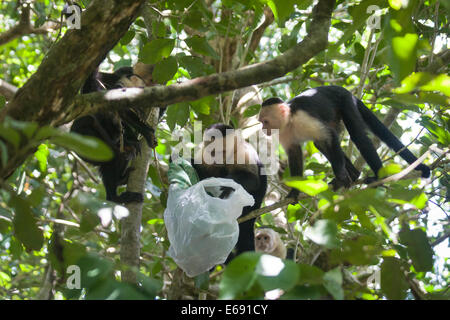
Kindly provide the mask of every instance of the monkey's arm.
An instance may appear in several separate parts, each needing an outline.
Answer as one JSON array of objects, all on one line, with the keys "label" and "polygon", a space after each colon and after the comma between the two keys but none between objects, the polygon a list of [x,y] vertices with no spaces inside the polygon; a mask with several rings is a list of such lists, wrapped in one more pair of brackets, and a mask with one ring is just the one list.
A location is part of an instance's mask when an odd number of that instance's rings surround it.
[{"label": "monkey's arm", "polygon": [[[294,144],[296,145],[291,145],[287,151],[288,159],[288,163],[290,171],[290,175],[293,176],[302,176],[303,174],[303,158],[302,149],[300,145]],[[298,190],[294,188],[288,193],[287,198],[297,198],[299,194],[299,190]]]}]

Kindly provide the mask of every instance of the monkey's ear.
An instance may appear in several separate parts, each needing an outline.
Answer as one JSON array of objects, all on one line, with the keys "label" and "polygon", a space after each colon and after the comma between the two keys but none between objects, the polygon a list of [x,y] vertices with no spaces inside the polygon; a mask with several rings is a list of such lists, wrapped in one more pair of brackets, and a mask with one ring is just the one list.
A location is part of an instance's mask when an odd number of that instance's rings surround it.
[{"label": "monkey's ear", "polygon": [[153,65],[144,64],[143,62],[137,62],[133,68],[133,73],[137,75],[145,81],[146,86],[150,86],[154,85],[152,74],[154,67]]},{"label": "monkey's ear", "polygon": [[288,117],[290,113],[290,107],[285,103],[282,103],[278,104],[278,107],[283,117]]}]

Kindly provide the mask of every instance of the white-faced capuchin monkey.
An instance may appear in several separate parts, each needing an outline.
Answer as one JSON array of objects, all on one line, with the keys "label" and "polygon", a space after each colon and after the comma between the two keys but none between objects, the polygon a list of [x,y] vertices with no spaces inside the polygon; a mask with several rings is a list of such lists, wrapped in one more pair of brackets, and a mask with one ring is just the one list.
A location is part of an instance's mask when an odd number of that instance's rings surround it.
[{"label": "white-faced capuchin monkey", "polygon": [[[115,112],[107,110],[91,115],[81,117],[75,120],[71,127],[71,131],[83,135],[96,137],[104,141],[114,151],[114,157],[108,162],[98,162],[85,159],[89,163],[98,166],[106,192],[106,199],[118,203],[143,202],[143,195],[139,193],[126,191],[119,195],[117,193],[117,187],[126,184],[132,168],[129,165],[130,160],[136,157],[140,150],[139,135],[143,136],[149,146],[153,148],[157,143],[154,133],[154,129],[146,123],[142,111],[136,108],[131,108]],[[138,62],[134,67],[121,67],[113,73],[100,72],[96,70],[87,78],[81,90],[82,94],[113,89],[151,86],[155,84],[152,79],[153,66]],[[161,109],[160,114],[165,111]]]},{"label": "white-faced capuchin monkey", "polygon": [[263,252],[280,258],[285,260],[287,252],[286,247],[282,241],[280,236],[277,232],[272,229],[268,228],[261,228],[256,230],[255,241],[255,252]]},{"label": "white-faced capuchin monkey", "polygon": [[[365,181],[370,182],[377,179],[378,171],[382,167],[382,163],[371,141],[366,134],[367,127],[385,143],[410,164],[418,160],[363,103],[344,88],[337,86],[322,86],[305,91],[286,103],[279,98],[271,98],[263,102],[261,111],[259,115],[259,120],[263,125],[263,129],[267,129],[267,134],[271,136],[271,130],[278,129],[280,141],[288,156],[288,160],[291,176],[301,176],[303,172],[303,165],[302,152],[300,143],[313,140],[315,146],[321,151],[330,162],[335,176],[332,184],[335,190],[343,186],[348,187],[358,178],[360,173],[346,156],[340,146],[339,129],[342,120],[352,140],[376,176]],[[419,164],[415,169],[422,172],[422,177],[430,177],[430,168],[423,164]],[[294,197],[298,196],[298,190],[292,190],[287,197]]]},{"label": "white-faced capuchin monkey", "polygon": [[[267,188],[267,176],[262,173],[263,165],[260,160],[256,151],[252,146],[236,134],[233,127],[220,123],[211,126],[205,130],[201,149],[194,159],[193,166],[201,180],[211,177],[226,178],[232,179],[243,187],[248,193],[252,195],[255,201],[254,205],[244,207],[242,213],[243,217],[252,211],[261,207]],[[239,224],[239,237],[236,246],[236,252],[228,257],[227,264],[234,256],[246,251],[254,251],[254,218]],[[220,198],[226,198],[232,190],[226,187],[222,187],[220,194]],[[209,161],[206,159],[213,160],[217,160],[218,163]]]}]

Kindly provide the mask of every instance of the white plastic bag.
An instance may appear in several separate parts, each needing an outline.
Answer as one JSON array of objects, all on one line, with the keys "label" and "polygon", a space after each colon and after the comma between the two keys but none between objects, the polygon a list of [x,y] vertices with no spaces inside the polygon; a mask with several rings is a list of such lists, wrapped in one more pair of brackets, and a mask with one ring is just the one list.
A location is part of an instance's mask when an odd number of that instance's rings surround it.
[{"label": "white plastic bag", "polygon": [[[164,219],[171,245],[168,251],[168,255],[173,258],[177,265],[185,271],[188,276],[193,277],[209,270],[216,265],[224,262],[236,244],[239,233],[237,218],[241,215],[243,207],[254,205],[254,198],[239,184],[230,179],[218,178],[208,178],[186,189],[183,189],[170,185],[167,206],[164,215]],[[222,199],[209,195],[206,190],[211,194],[220,189],[220,187],[230,187],[234,190],[227,199]]]}]

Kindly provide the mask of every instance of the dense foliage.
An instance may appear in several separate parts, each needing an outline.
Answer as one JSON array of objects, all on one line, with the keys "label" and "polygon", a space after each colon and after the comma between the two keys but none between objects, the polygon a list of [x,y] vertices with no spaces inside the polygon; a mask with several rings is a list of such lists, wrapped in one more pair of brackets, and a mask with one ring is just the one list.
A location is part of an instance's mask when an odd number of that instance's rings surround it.
[{"label": "dense foliage", "polygon": [[[259,85],[254,95],[262,99],[277,95],[286,100],[311,87],[333,84],[345,87],[365,102],[416,155],[426,154],[424,162],[432,168],[431,179],[422,179],[415,175],[403,177],[373,188],[358,183],[348,190],[331,191],[327,184],[332,178],[332,168],[311,142],[306,145],[305,179],[287,182],[308,195],[296,204],[266,212],[257,219],[257,226],[274,228],[297,255],[293,262],[251,252],[235,258],[227,267],[221,266],[192,280],[184,276],[166,252],[169,247],[163,217],[167,196],[167,169],[172,148],[179,142],[170,136],[177,128],[191,137],[194,121],[202,121],[204,126],[223,120],[254,133],[255,118],[260,102],[236,103],[244,93],[239,90],[170,105],[157,128],[158,146],[152,159],[145,185],[145,200],[142,212],[140,267],[137,273],[138,286],[121,281],[121,271],[126,267],[120,257],[122,207],[104,201],[105,191],[95,168],[86,164],[79,156],[107,159],[111,152],[103,143],[68,134],[66,128],[42,127],[33,122],[22,122],[6,119],[0,126],[0,161],[4,167],[11,158],[34,151],[9,178],[0,180],[0,296],[4,299],[179,299],[187,297],[237,299],[245,298],[306,299],[448,299],[450,179],[449,172],[450,119],[449,110],[450,92],[448,34],[448,1],[369,0],[365,1],[338,1],[333,13],[327,49],[285,76]],[[153,76],[157,84],[168,85],[211,74],[234,70],[279,56],[306,37],[314,0],[163,0],[148,5],[150,20],[140,15],[102,63],[101,70],[110,72],[122,66],[132,66],[138,61],[155,65]],[[6,83],[20,88],[39,67],[46,55],[68,30],[61,17],[64,1],[32,1],[27,28],[22,24],[25,1],[1,1],[0,6],[0,88]],[[289,191],[283,181],[288,175],[285,152],[279,147],[280,173],[271,177],[265,205],[275,204]],[[380,144],[378,151],[385,165],[382,175],[386,176],[402,172],[407,163]],[[342,147],[367,177],[369,170],[345,132]],[[71,289],[72,264],[80,267],[82,289]],[[0,107],[4,108],[9,98],[2,88],[0,92]],[[5,34],[22,25],[22,32],[8,38]],[[79,1],[84,10],[93,1]]]}]

